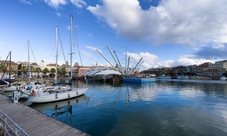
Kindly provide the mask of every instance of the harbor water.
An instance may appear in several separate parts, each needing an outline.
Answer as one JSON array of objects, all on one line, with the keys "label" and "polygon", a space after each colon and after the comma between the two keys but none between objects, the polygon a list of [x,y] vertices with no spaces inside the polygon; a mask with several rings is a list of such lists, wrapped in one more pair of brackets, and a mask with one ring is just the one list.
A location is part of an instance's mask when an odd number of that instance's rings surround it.
[{"label": "harbor water", "polygon": [[[197,80],[192,82],[184,81],[157,81],[152,83],[140,84],[120,84],[116,85],[105,83],[89,83],[89,89],[84,96],[64,101],[44,104],[32,104],[31,107],[62,122],[72,126],[93,136],[227,136],[227,82],[214,82]],[[79,83],[74,83],[75,88]]]}]

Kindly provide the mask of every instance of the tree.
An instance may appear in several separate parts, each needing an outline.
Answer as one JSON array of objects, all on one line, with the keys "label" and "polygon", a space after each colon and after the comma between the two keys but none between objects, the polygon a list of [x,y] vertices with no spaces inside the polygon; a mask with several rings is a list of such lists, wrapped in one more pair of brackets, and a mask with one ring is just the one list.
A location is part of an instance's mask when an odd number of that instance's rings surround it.
[{"label": "tree", "polygon": [[27,70],[26,66],[22,66],[21,72],[22,70],[24,76],[25,75],[26,75]]},{"label": "tree", "polygon": [[[55,68],[51,68],[50,73],[51,71],[50,77],[54,77],[55,75],[54,73],[56,72]],[[58,75],[56,75],[56,76],[57,76]]]},{"label": "tree", "polygon": [[65,68],[63,68],[61,69],[61,73],[64,77],[66,74],[67,73]]},{"label": "tree", "polygon": [[42,73],[42,71],[40,67],[36,67],[36,71],[38,74],[38,78],[41,71]]},{"label": "tree", "polygon": [[32,73],[34,70],[34,66],[30,66],[30,70],[31,74],[30,76],[32,77]]},{"label": "tree", "polygon": [[4,71],[6,68],[3,64],[0,63],[0,71]]},{"label": "tree", "polygon": [[61,69],[57,68],[57,74],[60,75],[61,75]]},{"label": "tree", "polygon": [[42,71],[45,76],[49,71],[50,70],[46,68]]}]

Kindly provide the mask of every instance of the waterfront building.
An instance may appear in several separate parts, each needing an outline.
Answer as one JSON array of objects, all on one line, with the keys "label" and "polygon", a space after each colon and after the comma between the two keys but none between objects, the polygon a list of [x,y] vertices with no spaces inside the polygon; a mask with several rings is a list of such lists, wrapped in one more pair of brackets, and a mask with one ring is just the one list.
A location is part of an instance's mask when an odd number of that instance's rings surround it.
[{"label": "waterfront building", "polygon": [[210,68],[224,68],[226,72],[227,70],[227,60],[222,60],[224,61],[218,61],[213,64],[212,63],[210,64],[209,65]]}]

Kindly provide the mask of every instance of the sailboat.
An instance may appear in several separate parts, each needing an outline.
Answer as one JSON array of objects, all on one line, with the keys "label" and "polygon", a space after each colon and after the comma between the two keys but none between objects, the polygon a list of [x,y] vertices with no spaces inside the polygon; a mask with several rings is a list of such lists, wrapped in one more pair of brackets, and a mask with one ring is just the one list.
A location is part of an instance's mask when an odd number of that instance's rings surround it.
[{"label": "sailboat", "polygon": [[[71,84],[71,88],[68,90],[63,90],[59,89],[58,91],[54,90],[46,91],[48,90],[42,91],[38,91],[34,92],[32,91],[30,96],[28,98],[28,102],[31,103],[43,103],[59,101],[73,98],[78,97],[84,95],[87,90],[88,90],[88,86],[82,87],[73,88]],[[70,16],[70,65],[71,77],[70,81],[72,78],[72,39],[72,24],[73,16]]]},{"label": "sailboat", "polygon": [[9,74],[8,78],[9,76],[8,81],[6,81],[3,79],[4,75],[4,72],[1,78],[1,80],[5,82],[6,83],[7,83],[3,88],[2,90],[5,92],[10,92],[14,91],[18,89],[18,85],[12,85],[12,81],[11,77],[12,79],[11,74],[11,50],[8,55],[7,57],[7,59],[9,55],[10,58],[9,59],[10,63],[9,61]]},{"label": "sailboat", "polygon": [[64,82],[57,82],[57,76],[58,70],[57,72],[58,62],[58,32],[59,30],[57,26],[56,28],[56,61],[55,65],[56,63],[55,70],[55,76],[54,81],[55,81],[51,86],[47,86],[46,88],[49,92],[49,90],[53,90],[57,91],[56,90],[58,91],[63,90],[67,90],[71,89],[70,86],[72,85],[72,81],[71,79],[68,83]]}]

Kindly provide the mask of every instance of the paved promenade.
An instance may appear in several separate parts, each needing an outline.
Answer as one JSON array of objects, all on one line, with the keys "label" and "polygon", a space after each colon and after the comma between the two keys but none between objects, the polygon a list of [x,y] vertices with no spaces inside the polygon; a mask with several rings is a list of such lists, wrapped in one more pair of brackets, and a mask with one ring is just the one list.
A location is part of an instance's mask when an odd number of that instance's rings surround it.
[{"label": "paved promenade", "polygon": [[29,135],[32,136],[89,136],[89,134],[87,134],[70,126],[59,121],[51,117],[49,117],[40,112],[33,109],[20,103],[14,103],[7,97],[1,94],[0,95],[0,110],[1,110],[6,114]]}]

